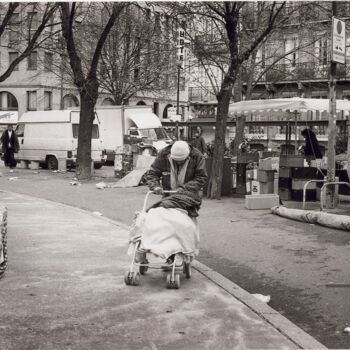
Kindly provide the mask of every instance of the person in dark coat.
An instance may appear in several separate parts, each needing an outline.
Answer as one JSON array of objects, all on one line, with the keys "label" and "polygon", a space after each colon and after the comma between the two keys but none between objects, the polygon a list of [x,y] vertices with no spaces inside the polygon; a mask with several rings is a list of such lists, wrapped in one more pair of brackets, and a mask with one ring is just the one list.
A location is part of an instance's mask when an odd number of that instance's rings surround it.
[{"label": "person in dark coat", "polygon": [[192,146],[199,150],[203,155],[206,153],[206,144],[204,139],[201,135],[199,131],[196,131],[195,136],[195,137],[192,142]]},{"label": "person in dark coat", "polygon": [[305,138],[304,155],[308,157],[311,157],[315,159],[322,159],[322,154],[320,148],[319,143],[315,134],[311,129],[307,128],[303,130],[302,129],[301,135]]},{"label": "person in dark coat", "polygon": [[151,190],[158,194],[162,194],[163,190],[184,190],[197,193],[203,188],[207,180],[207,176],[205,163],[205,159],[202,153],[184,141],[176,141],[174,144],[167,146],[159,152],[150,169],[147,176],[147,182],[150,189]]},{"label": "person in dark coat", "polygon": [[4,131],[1,137],[2,148],[2,152],[4,156],[4,160],[5,166],[10,167],[10,169],[13,169],[16,165],[16,161],[14,158],[14,153],[18,153],[20,147],[16,133],[13,129],[13,125],[8,125],[8,129]]},{"label": "person in dark coat", "polygon": [[[198,215],[197,211],[200,205],[200,192],[207,180],[207,175],[204,155],[197,149],[191,146],[186,141],[177,141],[166,147],[159,152],[150,169],[147,176],[148,187],[157,194],[163,194],[163,190],[176,190],[179,197],[183,196],[197,198],[199,201],[198,206],[190,209],[189,215],[194,217]],[[146,253],[138,253],[135,258],[137,262],[146,262]],[[175,254],[168,258],[167,263],[169,266],[174,262]],[[190,202],[188,197],[185,202]]]}]

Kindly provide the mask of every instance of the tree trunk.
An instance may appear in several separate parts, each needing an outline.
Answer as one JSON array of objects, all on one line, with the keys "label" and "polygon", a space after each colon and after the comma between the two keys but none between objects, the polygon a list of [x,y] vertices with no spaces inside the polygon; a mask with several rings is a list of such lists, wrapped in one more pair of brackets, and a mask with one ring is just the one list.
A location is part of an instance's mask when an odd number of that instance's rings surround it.
[{"label": "tree trunk", "polygon": [[92,160],[91,153],[92,147],[91,143],[92,139],[92,132],[94,116],[94,110],[96,102],[98,90],[96,86],[91,89],[83,90],[80,95],[81,100],[80,117],[79,126],[78,143],[77,162],[76,175],[79,180],[89,179],[91,178],[92,164]]},{"label": "tree trunk", "polygon": [[221,199],[221,194],[223,171],[223,166],[225,146],[225,140],[227,120],[229,105],[232,93],[233,83],[230,78],[225,78],[225,81],[223,82],[221,90],[218,96],[218,102],[216,122],[215,138],[213,160],[212,164],[211,177],[208,186],[208,197],[212,199]]}]

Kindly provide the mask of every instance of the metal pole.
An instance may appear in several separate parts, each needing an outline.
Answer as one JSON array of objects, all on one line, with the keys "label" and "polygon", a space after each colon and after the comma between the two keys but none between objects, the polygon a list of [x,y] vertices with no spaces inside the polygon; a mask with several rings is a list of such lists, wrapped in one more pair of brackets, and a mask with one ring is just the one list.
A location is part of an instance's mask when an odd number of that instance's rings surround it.
[{"label": "metal pole", "polygon": [[[178,63],[177,81],[177,104],[176,111],[177,115],[181,114],[179,112],[180,108],[179,104],[180,96],[180,73],[181,67]],[[178,141],[179,139],[179,127],[178,120],[176,120],[176,137]]]},{"label": "metal pole", "polygon": [[[335,151],[336,129],[336,89],[335,91],[336,83],[335,77],[336,73],[336,63],[332,61],[330,66],[329,83],[329,96],[330,100],[329,105],[328,135],[328,149],[327,172],[327,182],[335,182]],[[326,186],[326,208],[331,209],[336,207],[335,192],[335,186]],[[332,8],[333,16],[336,16],[336,2],[332,2]]]}]

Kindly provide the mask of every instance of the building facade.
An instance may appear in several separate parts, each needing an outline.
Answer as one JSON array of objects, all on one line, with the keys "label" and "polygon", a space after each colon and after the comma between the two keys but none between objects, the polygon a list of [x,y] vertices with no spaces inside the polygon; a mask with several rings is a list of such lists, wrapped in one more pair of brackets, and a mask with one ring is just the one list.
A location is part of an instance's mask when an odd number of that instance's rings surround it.
[{"label": "building facade", "polygon": [[[332,2],[320,1],[316,2],[287,2],[283,15],[289,20],[272,35],[259,47],[254,60],[250,60],[243,65],[241,73],[241,85],[239,89],[243,100],[260,100],[274,98],[290,98],[294,97],[313,98],[329,98],[329,79],[331,40]],[[207,140],[214,138],[213,126],[215,122],[213,112],[215,105],[215,91],[206,79],[201,86],[189,85],[189,98],[191,107],[202,121],[208,133]],[[270,116],[256,114],[247,116],[246,137],[266,148],[271,146],[275,149],[279,149],[285,142],[286,126],[267,126],[257,125],[253,122]],[[336,83],[336,99],[350,99],[350,36],[347,34],[346,45],[346,65],[337,64]],[[327,142],[327,124],[323,121],[328,120],[328,112],[318,113],[308,115],[310,126],[315,132],[321,142],[326,148]],[[346,19],[350,16],[350,3],[339,1],[336,5],[337,18]],[[297,127],[296,133],[293,125],[292,132],[292,140],[296,137],[299,143],[304,143],[300,133],[305,126]],[[235,127],[228,129],[228,142],[235,137]],[[346,138],[346,130],[343,123],[337,134]],[[344,114],[338,113],[338,119],[345,119]],[[279,117],[273,114],[269,117]]]},{"label": "building facade", "polygon": [[[0,84],[0,111],[18,111],[19,118],[25,111],[62,109],[80,106],[79,93],[69,78],[67,79],[67,70],[61,64],[63,55],[59,54],[63,44],[58,32],[43,44],[39,46],[25,59],[18,64],[10,76]],[[156,72],[161,79],[155,82],[155,87],[152,91],[148,89],[138,91],[126,102],[131,105],[145,104],[153,107],[154,113],[158,115],[160,119],[168,120],[167,109],[177,104],[176,38],[171,37],[171,33],[165,30],[169,19],[166,15],[160,12],[148,10],[141,13],[155,26],[154,33],[164,41],[168,40],[169,59],[166,69]],[[17,58],[23,47],[22,42],[38,26],[45,3],[22,4],[15,11],[1,38],[0,55],[0,74],[6,71],[10,64]],[[179,102],[180,100],[180,111],[184,116],[187,112],[188,90],[183,79],[181,80]],[[96,105],[111,105],[116,104],[113,95],[101,85],[101,91]],[[142,66],[130,68],[130,73],[136,79],[136,69],[142,74]],[[8,4],[3,3],[0,9],[2,20]],[[154,55],[158,54],[154,47],[160,44],[156,42],[153,46],[149,45],[149,50]],[[47,29],[44,35],[49,30],[58,31],[58,26],[53,30],[54,26]],[[101,15],[101,11],[96,9],[96,19]],[[141,54],[146,55],[145,50],[143,46]]]}]

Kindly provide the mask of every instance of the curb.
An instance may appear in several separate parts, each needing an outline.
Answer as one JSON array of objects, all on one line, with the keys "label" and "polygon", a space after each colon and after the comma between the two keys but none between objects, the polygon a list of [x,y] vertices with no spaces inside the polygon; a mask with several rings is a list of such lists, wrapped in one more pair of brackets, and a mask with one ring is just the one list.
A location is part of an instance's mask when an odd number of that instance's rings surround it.
[{"label": "curb", "polygon": [[[197,271],[241,302],[267,322],[301,349],[328,349],[326,347],[300,328],[265,303],[259,300],[248,292],[237,285],[233,282],[204,264],[196,260],[193,263],[193,268]],[[92,215],[99,219],[125,230],[129,230],[129,226],[125,224],[103,216],[97,216],[92,212],[81,208],[50,200],[24,194],[8,191],[0,190],[1,193],[5,193],[13,195],[17,195],[25,197],[33,198],[64,207],[73,208],[83,213]],[[4,226],[6,232],[6,222],[7,210],[5,206],[0,206],[0,212],[3,207],[6,211],[6,215],[2,215],[5,219],[5,225],[1,225],[1,231]],[[1,277],[1,264],[0,266],[0,279]]]},{"label": "curb", "polygon": [[265,303],[259,300],[248,292],[237,285],[225,277],[204,264],[203,264],[198,261],[194,261],[193,268],[223,289],[244,304],[250,309],[294,343],[301,349],[328,349],[326,347],[300,328]]}]

